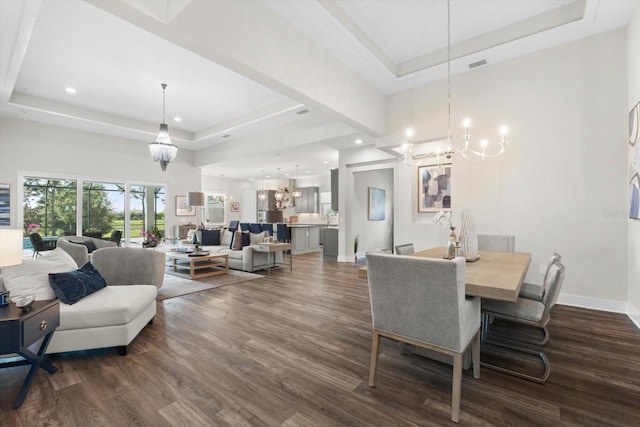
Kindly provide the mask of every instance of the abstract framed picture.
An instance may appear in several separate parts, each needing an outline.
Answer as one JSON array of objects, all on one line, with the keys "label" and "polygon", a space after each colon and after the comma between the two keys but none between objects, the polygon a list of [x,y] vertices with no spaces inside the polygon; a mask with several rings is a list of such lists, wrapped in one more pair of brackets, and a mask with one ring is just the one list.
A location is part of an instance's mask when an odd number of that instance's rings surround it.
[{"label": "abstract framed picture", "polygon": [[175,216],[196,216],[195,206],[191,206],[187,205],[187,196],[176,196],[175,205]]},{"label": "abstract framed picture", "polygon": [[418,212],[437,212],[442,210],[446,211],[451,210],[452,204],[452,164],[441,165],[423,166],[418,167]]},{"label": "abstract framed picture", "polygon": [[239,212],[239,202],[235,201],[237,202],[230,202],[230,212]]},{"label": "abstract framed picture", "polygon": [[10,184],[0,184],[0,226],[10,226]]},{"label": "abstract framed picture", "polygon": [[629,112],[629,201],[629,218],[640,220],[640,143],[639,139],[640,113],[640,102]]},{"label": "abstract framed picture", "polygon": [[385,218],[386,190],[372,187],[369,187],[368,210],[368,220],[373,221],[383,221]]}]

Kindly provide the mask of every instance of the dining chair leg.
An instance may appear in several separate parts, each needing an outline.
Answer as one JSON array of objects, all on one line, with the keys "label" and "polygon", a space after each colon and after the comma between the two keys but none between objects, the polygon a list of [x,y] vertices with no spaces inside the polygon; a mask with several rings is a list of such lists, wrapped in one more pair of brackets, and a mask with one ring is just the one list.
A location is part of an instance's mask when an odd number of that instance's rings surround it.
[{"label": "dining chair leg", "polygon": [[372,345],[370,366],[369,381],[369,386],[374,387],[376,371],[378,358],[380,338],[380,333],[376,330],[373,331]]},{"label": "dining chair leg", "polygon": [[452,392],[452,401],[451,420],[457,423],[459,420],[460,409],[461,393],[462,371],[463,353],[457,353],[453,355],[453,369]]},{"label": "dining chair leg", "polygon": [[472,354],[473,374],[474,378],[479,379],[480,377],[480,331],[478,331],[473,341],[471,350]]},{"label": "dining chair leg", "polygon": [[407,353],[406,347],[406,343],[399,341],[398,343],[399,347],[399,351],[401,355],[406,355]]},{"label": "dining chair leg", "polygon": [[541,351],[532,350],[525,348],[496,342],[488,340],[485,338],[486,343],[517,352],[536,356],[541,360],[544,370],[543,374],[539,376],[533,376],[496,365],[490,363],[482,362],[481,366],[531,381],[543,384],[545,383],[550,375],[551,368],[550,363],[546,355]]}]

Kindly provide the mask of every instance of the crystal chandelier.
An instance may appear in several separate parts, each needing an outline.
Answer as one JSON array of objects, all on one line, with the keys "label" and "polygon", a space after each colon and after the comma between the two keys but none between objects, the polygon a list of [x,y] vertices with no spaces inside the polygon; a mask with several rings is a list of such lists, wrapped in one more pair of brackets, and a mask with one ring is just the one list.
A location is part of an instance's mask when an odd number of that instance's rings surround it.
[{"label": "crystal chandelier", "polygon": [[[284,196],[284,192],[279,187],[275,193],[275,200],[278,201],[282,201]],[[280,185],[280,168],[278,168],[278,174],[277,187],[281,186]]]},{"label": "crystal chandelier", "polygon": [[454,147],[451,136],[451,30],[451,7],[450,0],[447,3],[447,89],[448,111],[448,122],[447,145],[444,150],[439,149],[434,152],[420,153],[415,152],[416,144],[421,144],[430,141],[420,141],[412,142],[411,138],[414,136],[414,131],[410,128],[405,131],[407,141],[403,146],[403,151],[404,163],[409,166],[421,164],[427,160],[435,158],[438,165],[441,165],[445,160],[450,160],[455,152],[457,152],[467,159],[497,157],[504,154],[507,142],[506,137],[509,129],[505,126],[501,126],[499,130],[500,140],[499,148],[492,152],[488,151],[489,142],[485,139],[480,140],[480,149],[474,149],[470,148],[471,136],[469,130],[471,123],[470,119],[466,118],[463,120],[464,132],[463,138],[464,144],[462,148]]},{"label": "crystal chandelier", "polygon": [[168,164],[176,159],[178,148],[176,145],[172,144],[167,125],[165,122],[165,91],[168,84],[162,83],[161,86],[163,90],[163,118],[156,141],[149,144],[149,148],[152,159],[160,163],[162,171],[165,171]]}]

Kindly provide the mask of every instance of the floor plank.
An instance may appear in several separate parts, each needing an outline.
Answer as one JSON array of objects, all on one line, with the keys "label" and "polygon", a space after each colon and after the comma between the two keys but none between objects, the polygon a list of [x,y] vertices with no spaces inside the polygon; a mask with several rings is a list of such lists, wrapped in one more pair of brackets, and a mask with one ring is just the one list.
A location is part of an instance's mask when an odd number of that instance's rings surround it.
[{"label": "floor plank", "polygon": [[[375,389],[367,385],[372,332],[367,282],[357,277],[357,264],[323,261],[319,252],[295,256],[293,273],[283,267],[256,280],[161,301],[153,325],[147,326],[131,345],[128,356],[121,357],[112,349],[61,354],[52,359],[59,371],[52,376],[40,370],[21,409],[10,409],[28,368],[17,367],[0,370],[0,418],[2,426],[165,426],[188,425],[229,426],[437,426],[450,423],[451,366],[413,355],[401,355],[396,344],[383,338]],[[510,425],[624,426],[640,425],[640,332],[625,315],[556,305],[549,328],[552,337],[545,350],[553,369],[547,384],[541,385],[482,368],[480,380],[464,371],[460,424],[477,426]],[[483,357],[494,357],[489,351]]]}]

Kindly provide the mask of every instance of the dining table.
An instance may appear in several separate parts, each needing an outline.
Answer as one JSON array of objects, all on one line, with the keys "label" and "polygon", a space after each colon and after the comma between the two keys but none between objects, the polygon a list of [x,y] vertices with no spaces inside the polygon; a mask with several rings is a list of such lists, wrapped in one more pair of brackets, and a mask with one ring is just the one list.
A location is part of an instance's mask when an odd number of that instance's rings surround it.
[{"label": "dining table", "polygon": [[[531,254],[522,252],[506,252],[479,250],[479,258],[475,261],[466,263],[465,274],[465,294],[473,296],[479,296],[483,298],[516,302],[525,276],[531,261]],[[429,249],[418,251],[407,256],[443,259],[447,253],[447,247],[435,247]],[[366,266],[358,270],[359,277],[367,279],[367,270]]]}]

